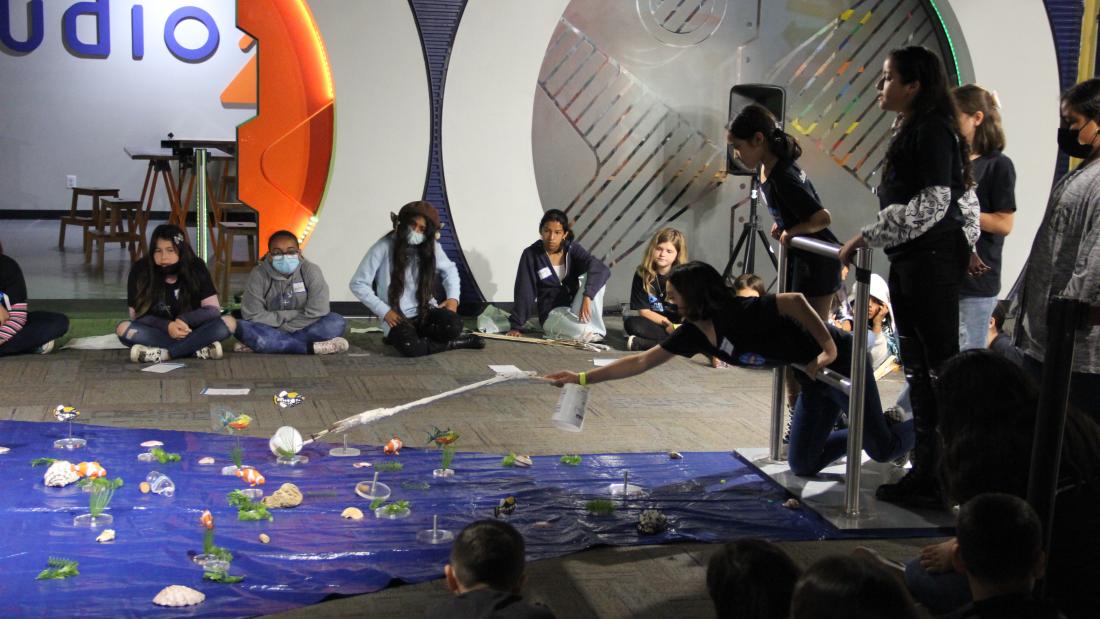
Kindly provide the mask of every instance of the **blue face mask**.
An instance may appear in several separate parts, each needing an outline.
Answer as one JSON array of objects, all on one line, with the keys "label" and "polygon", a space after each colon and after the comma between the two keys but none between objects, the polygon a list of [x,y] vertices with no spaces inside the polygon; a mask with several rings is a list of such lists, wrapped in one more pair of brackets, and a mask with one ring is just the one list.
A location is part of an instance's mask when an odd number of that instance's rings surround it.
[{"label": "blue face mask", "polygon": [[406,232],[406,240],[409,246],[417,246],[421,244],[425,241],[426,237],[423,233],[410,229]]},{"label": "blue face mask", "polygon": [[292,274],[300,265],[300,258],[297,256],[281,255],[272,257],[272,264],[275,270],[281,274],[286,275]]}]

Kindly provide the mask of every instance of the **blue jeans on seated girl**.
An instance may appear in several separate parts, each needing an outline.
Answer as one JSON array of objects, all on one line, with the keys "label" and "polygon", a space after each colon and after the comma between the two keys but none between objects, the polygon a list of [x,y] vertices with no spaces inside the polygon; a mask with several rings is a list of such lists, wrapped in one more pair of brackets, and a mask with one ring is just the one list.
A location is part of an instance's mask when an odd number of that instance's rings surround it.
[{"label": "blue jeans on seated girl", "polygon": [[234,335],[244,344],[257,353],[290,354],[309,354],[313,352],[312,343],[327,340],[343,335],[347,322],[341,314],[329,313],[308,326],[295,332],[288,332],[266,325],[241,319],[237,321],[237,329]]},{"label": "blue jeans on seated girl", "polygon": [[[841,410],[848,410],[849,396],[821,382],[812,380],[800,371],[794,370],[795,375],[803,389],[796,403],[791,429],[788,458],[791,471],[800,477],[813,475],[847,453],[848,430],[832,431]],[[892,425],[888,424],[883,414],[879,393],[874,378],[872,363],[868,355],[866,362],[866,387],[864,397],[864,412],[863,449],[874,461],[885,462],[898,458],[913,447],[915,438],[912,419]],[[829,331],[837,348],[837,359],[828,367],[846,376],[850,373],[852,350],[852,335],[829,325]]]},{"label": "blue jeans on seated girl", "polygon": [[214,343],[230,337],[230,332],[224,321],[220,317],[193,328],[190,334],[181,339],[174,339],[164,330],[151,324],[143,322],[141,317],[131,322],[123,336],[119,337],[120,341],[127,346],[141,345],[166,349],[170,358],[175,359],[189,357],[199,350]]}]

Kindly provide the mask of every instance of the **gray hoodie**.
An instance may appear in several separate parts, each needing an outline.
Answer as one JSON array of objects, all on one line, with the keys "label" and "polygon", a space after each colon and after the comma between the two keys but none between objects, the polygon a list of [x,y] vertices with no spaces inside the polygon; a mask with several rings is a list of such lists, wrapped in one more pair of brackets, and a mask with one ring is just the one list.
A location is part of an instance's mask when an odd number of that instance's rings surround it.
[{"label": "gray hoodie", "polygon": [[300,265],[290,276],[284,276],[273,268],[269,257],[262,260],[250,273],[243,296],[241,311],[245,320],[273,327],[285,332],[292,333],[307,327],[330,312],[329,303],[329,291],[320,267],[302,257]]}]

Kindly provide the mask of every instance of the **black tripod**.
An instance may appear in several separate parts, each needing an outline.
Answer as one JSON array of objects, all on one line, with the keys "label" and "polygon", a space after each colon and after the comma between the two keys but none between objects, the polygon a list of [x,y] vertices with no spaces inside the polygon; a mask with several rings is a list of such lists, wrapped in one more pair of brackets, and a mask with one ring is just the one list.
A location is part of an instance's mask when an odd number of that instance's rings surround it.
[{"label": "black tripod", "polygon": [[742,273],[755,273],[755,246],[752,238],[755,233],[766,250],[773,267],[778,271],[778,260],[776,254],[764,232],[761,228],[757,213],[757,209],[759,201],[759,176],[755,171],[751,174],[750,189],[750,196],[748,218],[736,243],[731,243],[732,248],[729,259],[723,271],[723,277],[728,280],[736,262],[740,258],[743,266]]}]

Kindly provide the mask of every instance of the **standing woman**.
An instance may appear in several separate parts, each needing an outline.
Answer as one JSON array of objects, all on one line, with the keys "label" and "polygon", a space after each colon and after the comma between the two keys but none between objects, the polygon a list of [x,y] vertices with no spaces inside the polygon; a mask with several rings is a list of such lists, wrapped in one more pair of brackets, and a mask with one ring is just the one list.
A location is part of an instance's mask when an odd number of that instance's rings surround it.
[{"label": "standing woman", "polygon": [[960,131],[971,149],[970,157],[980,211],[980,236],[975,249],[979,261],[973,261],[960,289],[960,350],[986,348],[989,321],[998,299],[1000,288],[1001,259],[1004,239],[1012,230],[1016,207],[1014,191],[1016,176],[1012,161],[1002,152],[1005,147],[1005,138],[998,103],[993,94],[973,83],[956,88],[953,94],[959,109]]},{"label": "standing woman", "polygon": [[630,316],[624,319],[624,329],[627,334],[627,349],[636,351],[647,350],[665,339],[676,327],[680,320],[675,305],[667,298],[667,275],[673,267],[687,262],[687,250],[685,238],[681,232],[673,228],[665,228],[658,231],[648,244],[643,262],[637,268],[632,282],[630,302],[630,309],[638,312],[638,316]]},{"label": "standing woman", "polygon": [[[808,176],[796,163],[803,152],[796,139],[780,129],[773,115],[764,107],[754,104],[745,107],[731,123],[727,137],[739,160],[750,170],[759,170],[762,182],[760,189],[766,205],[775,220],[770,233],[784,245],[789,245],[790,237],[803,235],[837,245],[840,241],[829,229],[831,219]],[[789,290],[803,294],[821,319],[827,322],[834,293],[841,287],[840,266],[838,260],[792,248],[788,261]]]},{"label": "standing woman", "polygon": [[888,283],[898,331],[901,357],[911,394],[916,433],[911,470],[897,483],[880,486],[875,493],[880,500],[908,505],[942,508],[941,491],[935,475],[939,454],[936,426],[938,415],[932,384],[938,366],[959,351],[959,291],[979,231],[977,200],[971,186],[969,147],[959,135],[957,109],[949,89],[946,72],[940,58],[924,47],[913,46],[892,51],[886,59],[878,86],[880,109],[898,113],[894,134],[885,156],[882,181],[877,191],[880,207],[877,220],[847,242],[840,252],[841,261],[847,264],[857,247],[884,247],[891,264]]},{"label": "standing woman", "polygon": [[544,214],[539,225],[540,240],[523,250],[519,263],[515,284],[513,309],[509,319],[511,327],[508,336],[520,336],[524,325],[532,316],[536,316],[543,328],[553,309],[566,307],[580,322],[565,330],[574,331],[576,336],[595,335],[601,338],[607,334],[602,315],[602,300],[604,288],[610,276],[610,269],[574,240],[567,215],[562,210],[552,209]]},{"label": "standing woman", "polygon": [[151,363],[192,356],[203,359],[220,359],[223,355],[220,341],[229,337],[236,327],[235,319],[230,315],[222,316],[216,290],[205,264],[195,255],[180,229],[174,225],[163,224],[153,231],[150,243],[151,251],[133,263],[128,278],[127,291],[130,320],[121,322],[115,330],[121,342],[130,347],[130,358],[132,362]]},{"label": "standing woman", "polygon": [[[460,279],[457,269],[436,239],[441,226],[438,211],[428,201],[416,201],[405,204],[393,219],[394,230],[382,237],[368,250],[350,283],[350,290],[365,306],[382,319],[383,340],[405,357],[418,357],[458,348],[485,348],[484,340],[471,334],[463,334],[463,323],[457,312],[460,293]],[[433,296],[436,279],[441,274],[446,298],[441,304]]]},{"label": "standing woman", "polygon": [[2,244],[0,244],[0,357],[23,353],[47,354],[53,350],[56,340],[65,334],[69,328],[69,319],[63,314],[44,311],[29,311],[26,285],[21,269],[15,260],[4,254]]}]

